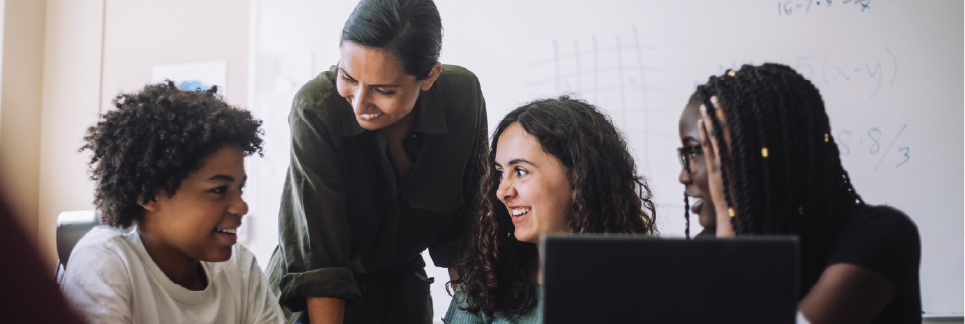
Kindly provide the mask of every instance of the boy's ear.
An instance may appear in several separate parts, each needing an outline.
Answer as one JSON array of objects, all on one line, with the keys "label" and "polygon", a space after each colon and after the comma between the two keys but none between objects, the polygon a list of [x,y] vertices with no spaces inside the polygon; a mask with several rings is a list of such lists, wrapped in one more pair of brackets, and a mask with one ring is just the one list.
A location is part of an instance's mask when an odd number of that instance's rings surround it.
[{"label": "boy's ear", "polygon": [[147,211],[156,212],[158,211],[160,206],[159,205],[155,195],[149,198],[146,203],[142,201],[139,201],[138,204]]}]

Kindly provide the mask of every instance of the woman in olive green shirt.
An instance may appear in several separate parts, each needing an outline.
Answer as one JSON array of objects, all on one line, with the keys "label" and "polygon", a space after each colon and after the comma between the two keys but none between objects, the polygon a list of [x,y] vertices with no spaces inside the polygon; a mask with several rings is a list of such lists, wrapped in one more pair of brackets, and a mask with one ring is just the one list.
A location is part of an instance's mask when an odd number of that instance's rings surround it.
[{"label": "woman in olive green shirt", "polygon": [[476,75],[463,68],[437,62],[441,44],[441,20],[432,0],[362,0],[342,29],[340,62],[303,86],[294,98],[290,118],[292,136],[290,164],[282,198],[279,219],[280,243],[269,264],[269,281],[290,322],[344,323],[431,323],[430,278],[426,277],[421,252],[427,248],[436,266],[447,267],[454,265],[462,237],[467,231],[469,203],[475,201],[487,153],[487,122],[485,104]]}]

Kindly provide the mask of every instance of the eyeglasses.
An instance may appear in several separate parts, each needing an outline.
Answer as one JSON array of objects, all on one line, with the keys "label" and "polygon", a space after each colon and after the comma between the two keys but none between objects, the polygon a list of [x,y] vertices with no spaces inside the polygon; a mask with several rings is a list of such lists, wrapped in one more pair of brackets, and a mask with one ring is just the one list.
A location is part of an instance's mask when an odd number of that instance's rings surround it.
[{"label": "eyeglasses", "polygon": [[698,145],[693,146],[689,146],[685,147],[677,148],[677,152],[679,160],[681,166],[689,172],[689,167],[691,162],[698,156],[702,154],[702,147]]}]

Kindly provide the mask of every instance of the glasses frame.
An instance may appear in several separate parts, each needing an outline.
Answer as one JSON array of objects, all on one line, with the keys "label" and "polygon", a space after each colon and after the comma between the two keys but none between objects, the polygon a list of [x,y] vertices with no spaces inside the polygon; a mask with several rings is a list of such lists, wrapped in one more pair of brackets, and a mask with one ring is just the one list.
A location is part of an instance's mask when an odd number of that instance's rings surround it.
[{"label": "glasses frame", "polygon": [[703,153],[702,146],[698,145],[693,145],[695,146],[690,146],[677,148],[678,161],[680,162],[682,167],[690,174],[690,164],[695,158]]}]

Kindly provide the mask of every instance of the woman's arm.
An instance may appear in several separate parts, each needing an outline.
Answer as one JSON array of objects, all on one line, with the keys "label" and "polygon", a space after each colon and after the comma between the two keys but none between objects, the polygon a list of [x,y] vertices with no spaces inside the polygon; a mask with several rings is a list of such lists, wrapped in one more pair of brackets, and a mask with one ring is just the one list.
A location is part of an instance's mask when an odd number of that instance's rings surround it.
[{"label": "woman's arm", "polygon": [[345,299],[322,297],[307,297],[308,313],[312,324],[339,324],[343,323],[344,312],[345,308]]},{"label": "woman's arm", "polygon": [[920,240],[916,226],[906,215],[892,208],[864,206],[854,211],[838,235],[828,257],[828,266],[821,274],[817,282],[799,304],[799,311],[812,323],[869,323],[887,309],[893,307],[894,312],[889,311],[889,316],[902,316],[902,322],[920,322],[920,308],[908,309],[919,305],[918,288],[920,257]]},{"label": "woman's arm", "polygon": [[869,323],[874,320],[895,296],[896,288],[892,282],[882,275],[865,267],[844,263],[840,263],[831,266],[824,270],[818,281],[799,304],[799,310],[810,323],[814,324],[837,323]]},{"label": "woman's arm", "polygon": [[359,299],[361,295],[349,265],[351,235],[346,214],[347,187],[337,149],[342,136],[339,122],[340,104],[345,104],[334,90],[334,71],[329,71],[306,84],[295,97],[289,121],[291,128],[291,158],[283,192],[279,215],[280,265],[272,271],[280,271],[278,299],[281,305],[294,312],[307,310],[307,297],[325,297],[345,299]]}]

